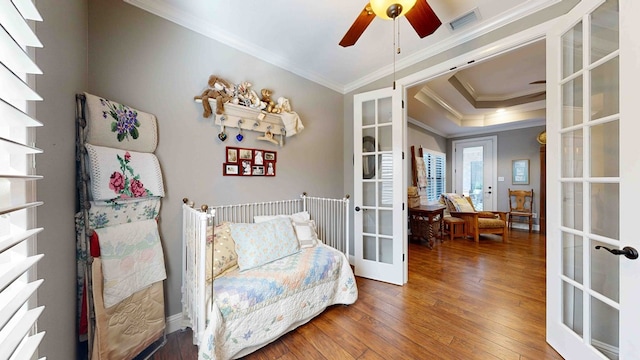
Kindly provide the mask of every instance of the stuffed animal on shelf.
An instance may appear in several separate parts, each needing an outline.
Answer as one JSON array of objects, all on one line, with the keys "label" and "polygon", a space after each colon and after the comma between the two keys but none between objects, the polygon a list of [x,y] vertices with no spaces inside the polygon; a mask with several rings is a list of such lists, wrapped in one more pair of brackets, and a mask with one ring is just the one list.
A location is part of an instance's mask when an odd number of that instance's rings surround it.
[{"label": "stuffed animal on shelf", "polygon": [[208,88],[204,90],[202,94],[193,98],[202,100],[203,110],[204,108],[203,116],[206,118],[212,115],[212,109],[209,102],[209,99],[216,99],[216,113],[221,115],[224,111],[224,103],[231,101],[233,99],[233,95],[235,91],[235,87],[225,80],[214,75],[210,75],[208,82]]},{"label": "stuffed animal on shelf", "polygon": [[266,108],[265,110],[270,113],[277,113],[275,106],[275,102],[271,99],[272,90],[268,89],[262,89],[261,92],[262,96],[261,101],[265,103],[266,104]]}]

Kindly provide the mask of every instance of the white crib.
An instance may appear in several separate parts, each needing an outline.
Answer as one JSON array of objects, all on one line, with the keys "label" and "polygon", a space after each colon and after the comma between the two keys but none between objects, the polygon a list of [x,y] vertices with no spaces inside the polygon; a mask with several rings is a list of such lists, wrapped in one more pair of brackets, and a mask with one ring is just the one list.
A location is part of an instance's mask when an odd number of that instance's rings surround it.
[{"label": "white crib", "polygon": [[213,297],[207,296],[213,292],[211,284],[207,285],[205,269],[207,226],[216,225],[222,222],[249,223],[253,222],[254,216],[283,214],[289,215],[302,211],[309,212],[311,219],[315,221],[319,238],[326,244],[342,252],[348,259],[349,239],[349,195],[341,199],[310,197],[305,193],[298,199],[220,206],[211,206],[203,205],[198,209],[194,208],[192,202],[185,198],[183,206],[183,245],[182,250],[183,266],[182,273],[183,315],[183,326],[192,328],[194,344],[200,346],[201,336],[205,329],[208,314],[212,306]]}]

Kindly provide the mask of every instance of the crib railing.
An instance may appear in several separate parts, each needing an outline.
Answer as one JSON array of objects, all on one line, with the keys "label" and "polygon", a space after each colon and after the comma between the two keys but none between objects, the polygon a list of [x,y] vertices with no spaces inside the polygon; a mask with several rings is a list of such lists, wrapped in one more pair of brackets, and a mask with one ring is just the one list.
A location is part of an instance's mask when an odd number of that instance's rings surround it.
[{"label": "crib railing", "polygon": [[302,211],[308,211],[312,220],[316,223],[319,238],[326,244],[335,248],[348,255],[349,243],[348,229],[349,225],[348,219],[349,199],[348,195],[341,199],[313,197],[304,194],[298,199],[241,204],[207,206],[209,214],[216,214],[212,218],[212,224],[217,225],[225,221],[239,223],[253,223],[254,216],[275,215],[290,215]]},{"label": "crib railing", "polygon": [[215,213],[213,220],[214,225],[227,221],[237,223],[254,223],[254,216],[273,215],[277,215],[281,214],[288,215],[303,211],[304,207],[304,196],[299,199],[287,200],[243,204],[212,206],[208,208]]},{"label": "crib railing", "polygon": [[212,220],[213,216],[211,212],[197,210],[188,205],[186,201],[183,205],[182,257],[183,261],[182,274],[182,302],[183,306],[182,319],[183,327],[192,327],[194,344],[199,345],[197,342],[205,328],[206,324],[206,289],[206,249],[207,227]]},{"label": "crib railing", "polygon": [[303,196],[303,210],[308,211],[311,218],[315,221],[318,233],[318,237],[326,244],[333,247],[342,252],[348,257],[349,241],[349,218],[348,214],[349,206],[349,195],[342,199],[334,199]]}]

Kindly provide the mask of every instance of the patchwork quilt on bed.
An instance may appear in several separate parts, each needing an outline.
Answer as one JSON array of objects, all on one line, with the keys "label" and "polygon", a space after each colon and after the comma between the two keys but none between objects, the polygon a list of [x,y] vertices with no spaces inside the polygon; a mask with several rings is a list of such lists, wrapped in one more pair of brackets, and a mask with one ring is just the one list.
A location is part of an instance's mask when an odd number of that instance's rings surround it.
[{"label": "patchwork quilt on bed", "polygon": [[284,333],[304,324],[324,310],[327,306],[335,304],[352,304],[357,298],[357,290],[353,273],[344,254],[328,246],[319,245],[247,271],[234,271],[214,280],[215,301],[206,330],[200,340],[199,359],[226,359],[240,357],[271,342]]}]

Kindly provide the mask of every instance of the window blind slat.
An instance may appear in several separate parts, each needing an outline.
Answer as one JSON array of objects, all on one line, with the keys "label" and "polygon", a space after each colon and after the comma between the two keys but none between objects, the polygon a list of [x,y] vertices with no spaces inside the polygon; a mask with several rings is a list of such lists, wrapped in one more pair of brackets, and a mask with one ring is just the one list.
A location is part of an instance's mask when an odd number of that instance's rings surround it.
[{"label": "window blind slat", "polygon": [[35,154],[42,153],[42,150],[37,148],[21,144],[17,142],[4,138],[0,138],[0,150],[4,150],[9,153],[16,154]]},{"label": "window blind slat", "polygon": [[9,69],[13,72],[16,73],[41,74],[42,72],[38,66],[31,59],[22,47],[12,39],[8,33],[0,28],[0,61]]},{"label": "window blind slat", "polygon": [[0,174],[0,179],[5,179],[11,181],[28,181],[39,180],[43,178],[43,176],[39,175],[20,175],[4,174]]},{"label": "window blind slat", "polygon": [[0,100],[0,117],[7,126],[12,127],[38,127],[43,125],[41,122],[33,118],[14,106],[1,99]]},{"label": "window blind slat", "polygon": [[16,42],[22,46],[29,47],[42,47],[43,45],[22,17],[22,16],[12,2],[5,0],[0,2],[0,23]]},{"label": "window blind slat", "polygon": [[12,297],[12,299],[7,299],[7,305],[1,308],[0,309],[0,328],[4,328],[4,327],[9,321],[17,312],[27,301],[35,292],[43,282],[44,280],[41,279],[36,281],[29,283],[22,287],[19,292]]},{"label": "window blind slat", "polygon": [[33,90],[21,79],[4,65],[0,66],[0,83],[4,84],[0,88],[0,98],[7,100],[14,99],[18,100],[41,101],[42,97]]},{"label": "window blind slat", "polygon": [[23,274],[27,271],[44,256],[40,254],[38,255],[31,256],[19,261],[15,262],[13,266],[7,270],[4,274],[0,275],[0,290],[4,291],[6,287]]},{"label": "window blind slat", "polygon": [[23,204],[15,205],[13,206],[0,208],[0,215],[3,215],[11,213],[17,211],[30,208],[39,206],[43,204],[43,202],[39,201],[35,202],[34,202]]},{"label": "window blind slat", "polygon": [[42,228],[33,229],[29,230],[10,236],[0,237],[0,253],[8,249],[38,233],[44,229]]},{"label": "window blind slat", "polygon": [[36,7],[31,0],[12,0],[16,8],[24,19],[36,21],[42,21],[43,19],[40,14]]},{"label": "window blind slat", "polygon": [[12,329],[2,329],[2,332],[9,331],[6,338],[2,343],[3,347],[0,347],[0,359],[9,359],[17,348],[20,343],[26,336],[39,317],[44,308],[43,306],[29,310],[26,312]]},{"label": "window blind slat", "polygon": [[[27,337],[23,343],[19,350],[14,357],[16,359],[31,359],[37,349],[43,338],[46,332],[41,332],[31,336]],[[41,359],[46,359],[45,357]]]}]

